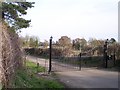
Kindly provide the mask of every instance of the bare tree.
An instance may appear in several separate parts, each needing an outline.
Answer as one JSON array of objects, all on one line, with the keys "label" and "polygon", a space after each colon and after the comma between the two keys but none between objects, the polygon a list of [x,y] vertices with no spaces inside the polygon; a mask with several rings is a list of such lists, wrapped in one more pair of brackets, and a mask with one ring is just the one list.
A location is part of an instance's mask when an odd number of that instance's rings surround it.
[{"label": "bare tree", "polygon": [[71,52],[72,54],[72,49],[71,51],[72,47],[71,39],[70,38],[66,36],[62,36],[58,41],[58,43],[56,43],[60,46],[58,47],[61,47],[62,56],[70,56]]},{"label": "bare tree", "polygon": [[80,44],[82,49],[87,45],[87,41],[83,38],[82,39],[78,38],[77,37],[74,41],[73,39],[73,47],[77,50],[79,50],[80,46]]},{"label": "bare tree", "polygon": [[59,40],[58,42],[60,46],[61,46],[65,48],[71,48],[72,46],[71,39],[70,38],[66,36],[62,36]]}]

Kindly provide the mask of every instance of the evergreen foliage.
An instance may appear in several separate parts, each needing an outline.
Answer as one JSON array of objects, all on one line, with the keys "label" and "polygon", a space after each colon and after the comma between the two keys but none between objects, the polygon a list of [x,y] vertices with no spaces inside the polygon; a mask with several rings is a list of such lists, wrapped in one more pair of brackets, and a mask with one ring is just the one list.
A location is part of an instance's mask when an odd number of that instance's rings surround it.
[{"label": "evergreen foliage", "polygon": [[34,2],[2,2],[2,6],[0,10],[2,10],[1,14],[2,12],[2,20],[8,23],[8,24],[12,29],[16,30],[20,30],[20,29],[29,27],[30,25],[31,20],[27,20],[21,17],[22,15],[26,15],[27,13],[28,8],[31,8],[35,6],[33,6]]}]

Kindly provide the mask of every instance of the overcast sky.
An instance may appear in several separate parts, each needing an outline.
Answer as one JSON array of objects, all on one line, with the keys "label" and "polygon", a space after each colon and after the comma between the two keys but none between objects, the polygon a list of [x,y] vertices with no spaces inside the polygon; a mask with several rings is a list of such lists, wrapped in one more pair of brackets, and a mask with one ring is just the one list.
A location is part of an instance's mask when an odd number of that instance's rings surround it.
[{"label": "overcast sky", "polygon": [[[28,35],[32,35],[37,36],[39,37],[41,41],[48,40],[49,40],[50,36],[53,36],[53,40],[55,41],[61,37],[66,35],[72,39],[79,38],[84,38],[88,40],[88,39],[92,37],[97,39],[101,39],[112,38],[118,39],[118,1],[120,0],[35,0],[35,7],[28,10],[28,14],[23,18],[30,19],[31,19],[31,25],[29,28],[25,29],[23,29],[21,34],[19,34],[23,36]],[[32,1],[34,0],[30,0],[28,1]]]}]

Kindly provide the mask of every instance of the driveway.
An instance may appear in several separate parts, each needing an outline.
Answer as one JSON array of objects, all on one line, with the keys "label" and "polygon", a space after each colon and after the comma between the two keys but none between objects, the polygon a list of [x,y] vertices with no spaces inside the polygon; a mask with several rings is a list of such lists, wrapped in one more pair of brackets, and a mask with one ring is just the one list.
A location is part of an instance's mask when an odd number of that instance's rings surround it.
[{"label": "driveway", "polygon": [[118,88],[118,73],[116,72],[105,71],[99,70],[92,70],[88,69],[90,70],[76,71],[60,72],[56,72],[57,75],[60,81],[67,85],[68,87],[73,88]]},{"label": "driveway", "polygon": [[[93,88],[118,88],[118,72],[112,71],[101,70],[93,69],[89,68],[91,69],[85,69],[83,67],[81,71],[75,71],[71,70],[62,72],[55,72],[57,76],[58,79],[68,87],[71,88],[90,88],[88,89]],[[41,64],[39,65],[45,66],[48,70],[48,60],[40,58],[32,57],[33,56],[29,56],[26,58],[34,62],[38,62]],[[63,69],[62,65],[59,65],[59,69],[61,68]],[[54,69],[54,66],[53,67]]]}]

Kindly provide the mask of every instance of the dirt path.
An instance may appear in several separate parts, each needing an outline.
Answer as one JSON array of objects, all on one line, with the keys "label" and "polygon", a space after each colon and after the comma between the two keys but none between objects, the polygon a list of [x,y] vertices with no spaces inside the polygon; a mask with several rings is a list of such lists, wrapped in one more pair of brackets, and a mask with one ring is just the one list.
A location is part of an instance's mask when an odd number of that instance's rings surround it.
[{"label": "dirt path", "polygon": [[[64,83],[67,86],[71,88],[118,88],[118,72],[110,71],[101,70],[93,69],[82,69],[82,71],[74,71],[70,70],[72,71],[59,72],[55,72],[60,81]],[[39,62],[41,64],[39,65],[46,66],[47,69],[48,67],[48,60],[40,58],[37,58],[29,56],[30,57],[26,57],[30,60],[35,62]],[[60,66],[58,67],[63,69],[64,68],[60,65],[58,65]]]}]

